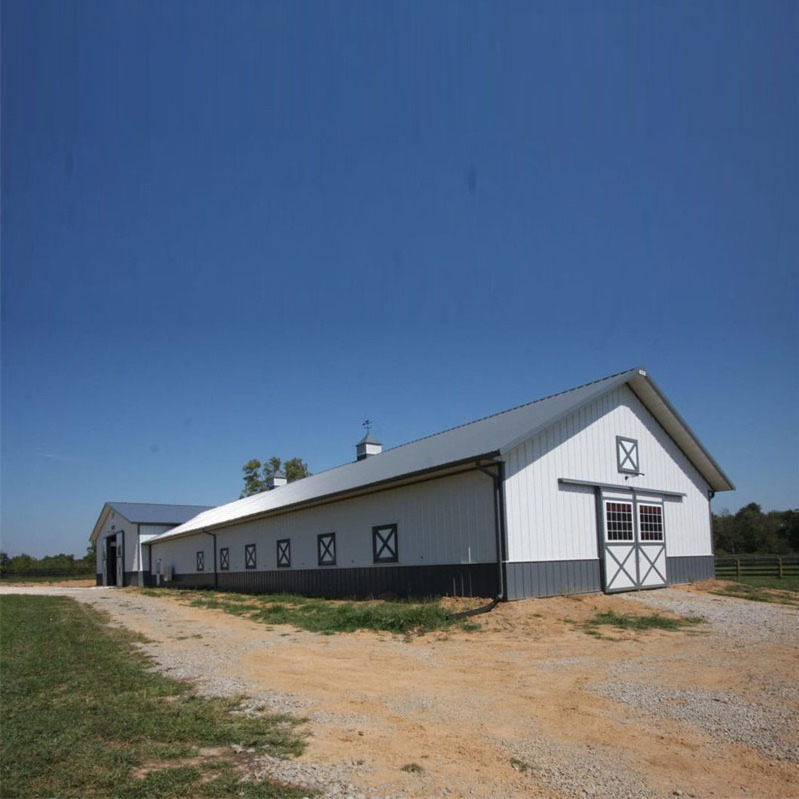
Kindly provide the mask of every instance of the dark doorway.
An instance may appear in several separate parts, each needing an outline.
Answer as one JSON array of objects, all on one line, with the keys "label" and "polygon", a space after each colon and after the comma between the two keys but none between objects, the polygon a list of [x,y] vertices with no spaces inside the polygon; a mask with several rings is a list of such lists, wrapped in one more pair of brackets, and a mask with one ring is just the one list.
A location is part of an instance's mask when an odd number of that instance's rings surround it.
[{"label": "dark doorway", "polygon": [[117,586],[117,544],[114,536],[111,536],[106,539],[106,557],[105,561],[106,581],[107,586]]}]

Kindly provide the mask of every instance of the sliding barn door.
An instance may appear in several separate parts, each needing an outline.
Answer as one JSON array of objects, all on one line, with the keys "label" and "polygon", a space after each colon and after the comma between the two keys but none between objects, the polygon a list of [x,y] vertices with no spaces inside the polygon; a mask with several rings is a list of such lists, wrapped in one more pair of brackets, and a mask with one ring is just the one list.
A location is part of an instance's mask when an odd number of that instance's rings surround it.
[{"label": "sliding barn door", "polygon": [[666,557],[662,501],[613,498],[604,498],[603,503],[603,543],[604,587],[606,592],[617,592],[662,586],[666,585]]}]

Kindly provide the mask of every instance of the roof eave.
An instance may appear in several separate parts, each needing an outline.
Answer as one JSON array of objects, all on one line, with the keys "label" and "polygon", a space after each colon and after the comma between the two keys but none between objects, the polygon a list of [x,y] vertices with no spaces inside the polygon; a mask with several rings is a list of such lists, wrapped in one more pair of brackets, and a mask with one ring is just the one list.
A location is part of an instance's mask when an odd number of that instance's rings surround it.
[{"label": "roof eave", "polygon": [[634,376],[627,382],[630,388],[696,468],[714,492],[734,490],[735,486],[684,420],[672,405],[654,381],[645,371],[641,370],[640,374]]},{"label": "roof eave", "polygon": [[208,532],[275,515],[292,512],[317,505],[369,494],[429,478],[440,472],[442,477],[467,471],[467,467],[478,462],[492,460],[501,455],[498,449],[489,452],[476,454],[463,459],[423,469],[349,489],[308,498],[297,502],[255,512],[228,520],[221,520],[212,524],[204,525],[184,531],[176,532],[172,530],[165,531],[150,543],[158,543],[162,541],[173,540],[187,536]]},{"label": "roof eave", "polygon": [[90,542],[96,542],[105,522],[105,520],[110,512],[111,508],[110,504],[106,502],[103,507],[90,537]]},{"label": "roof eave", "polygon": [[638,367],[622,373],[585,398],[580,404],[567,409],[562,413],[509,442],[500,449],[503,455],[533,437],[552,427],[603,395],[626,383],[699,472],[714,492],[730,490],[734,490],[735,486],[712,457],[643,367]]}]

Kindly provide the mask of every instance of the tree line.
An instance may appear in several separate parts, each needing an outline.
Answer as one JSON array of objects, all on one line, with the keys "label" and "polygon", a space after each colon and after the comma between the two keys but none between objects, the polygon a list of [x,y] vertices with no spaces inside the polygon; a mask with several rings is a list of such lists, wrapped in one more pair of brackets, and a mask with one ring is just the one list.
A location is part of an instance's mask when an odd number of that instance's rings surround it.
[{"label": "tree line", "polygon": [[10,556],[5,552],[0,552],[0,575],[12,574],[17,575],[44,576],[49,575],[58,576],[94,574],[96,569],[95,558],[95,546],[91,545],[82,559],[70,554],[49,555],[39,558],[25,554]]},{"label": "tree line", "polygon": [[760,505],[754,502],[742,507],[735,515],[726,510],[717,515],[713,513],[713,533],[716,556],[755,554],[768,554],[779,555],[799,553],[799,509],[763,512]]}]

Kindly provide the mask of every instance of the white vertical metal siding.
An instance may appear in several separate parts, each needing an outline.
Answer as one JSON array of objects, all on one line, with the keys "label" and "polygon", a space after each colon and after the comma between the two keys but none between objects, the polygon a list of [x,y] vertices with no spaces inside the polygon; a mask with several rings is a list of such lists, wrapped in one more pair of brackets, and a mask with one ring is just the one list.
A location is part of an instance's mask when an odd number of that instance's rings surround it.
[{"label": "white vertical metal siding", "polygon": [[[372,526],[398,524],[398,566],[492,562],[496,560],[493,491],[493,481],[478,471],[433,480],[271,517],[235,524],[215,530],[218,548],[229,548],[229,572],[245,572],[244,549],[247,544],[256,544],[256,570],[276,569],[276,540],[291,539],[291,569],[373,567]],[[205,550],[205,571],[213,570],[213,538],[206,533],[153,544],[153,559],[161,558],[179,573],[196,573],[196,551]],[[336,532],[336,567],[317,567],[317,534]],[[377,568],[392,568],[387,563]]]},{"label": "white vertical metal siding", "polygon": [[[118,536],[117,541],[121,547],[124,533],[124,572],[136,571],[139,560],[138,552],[139,548],[137,537],[137,526],[119,513],[111,510],[96,541],[96,563],[97,573],[102,573],[105,553],[106,541],[109,536]],[[166,527],[161,530],[161,533],[170,528]]]},{"label": "white vertical metal siding", "polygon": [[[523,443],[507,454],[505,492],[507,514],[508,560],[514,562],[598,558],[596,510],[593,488],[559,485],[558,479],[563,478],[684,493],[683,499],[667,499],[663,508],[668,556],[712,555],[707,493],[708,486],[689,461],[626,385],[596,400],[537,436]],[[638,440],[641,475],[626,477],[617,470],[616,435]]]},{"label": "white vertical metal siding", "polygon": [[149,573],[150,569],[150,565],[147,561],[144,544],[156,536],[174,527],[174,524],[158,525],[146,524],[138,525],[139,529],[139,541],[136,547],[135,558],[133,562],[131,570],[136,571]]},{"label": "white vertical metal siding", "polygon": [[[126,573],[143,571],[147,565],[142,550],[142,543],[176,526],[172,524],[160,525],[137,525],[115,511],[111,511],[97,539],[96,546],[96,564],[97,574],[102,572],[107,537],[124,533],[124,569]],[[117,540],[122,541],[121,534]]]}]

